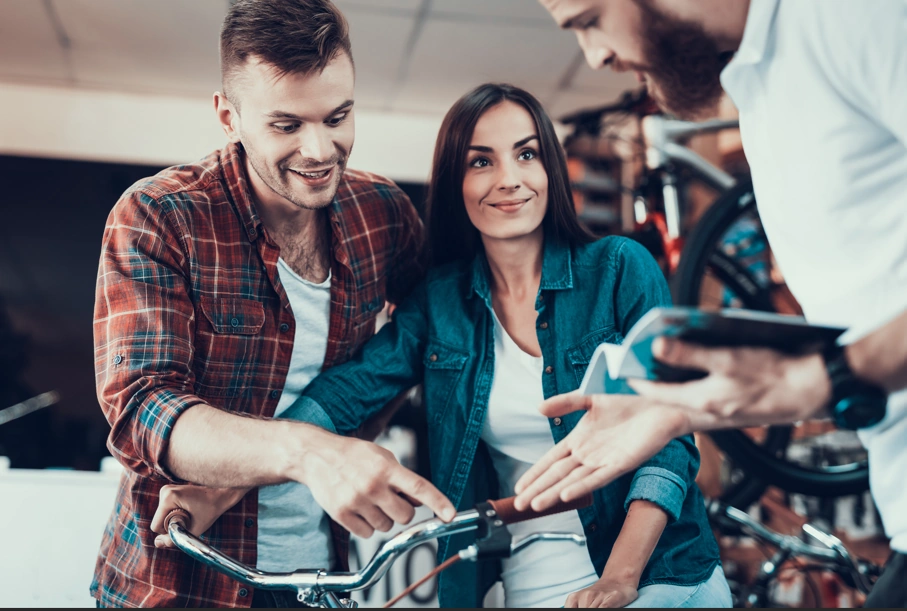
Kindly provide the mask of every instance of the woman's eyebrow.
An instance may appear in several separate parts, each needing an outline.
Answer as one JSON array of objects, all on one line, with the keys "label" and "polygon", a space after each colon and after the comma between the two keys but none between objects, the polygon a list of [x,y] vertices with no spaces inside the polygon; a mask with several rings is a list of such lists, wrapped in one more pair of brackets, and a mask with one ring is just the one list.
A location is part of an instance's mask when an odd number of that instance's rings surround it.
[{"label": "woman's eyebrow", "polygon": [[[533,140],[537,140],[539,139],[537,135],[533,134],[516,142],[513,146],[514,149],[520,148],[528,143]],[[494,149],[491,147],[479,145],[470,145],[469,150],[487,153],[493,153]]]}]

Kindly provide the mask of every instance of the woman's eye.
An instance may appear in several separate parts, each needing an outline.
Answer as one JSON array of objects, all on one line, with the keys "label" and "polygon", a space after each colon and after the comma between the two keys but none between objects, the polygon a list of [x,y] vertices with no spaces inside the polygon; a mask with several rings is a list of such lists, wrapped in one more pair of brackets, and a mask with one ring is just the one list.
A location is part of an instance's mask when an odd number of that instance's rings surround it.
[{"label": "woman's eye", "polygon": [[478,168],[482,168],[487,167],[490,163],[488,159],[483,157],[479,157],[474,159],[469,163],[470,167]]},{"label": "woman's eye", "polygon": [[279,131],[287,134],[295,132],[298,128],[300,124],[293,123],[295,124],[275,124],[273,127]]},{"label": "woman's eye", "polygon": [[519,159],[525,161],[529,161],[535,159],[537,156],[537,152],[531,149],[526,149],[519,154]]}]

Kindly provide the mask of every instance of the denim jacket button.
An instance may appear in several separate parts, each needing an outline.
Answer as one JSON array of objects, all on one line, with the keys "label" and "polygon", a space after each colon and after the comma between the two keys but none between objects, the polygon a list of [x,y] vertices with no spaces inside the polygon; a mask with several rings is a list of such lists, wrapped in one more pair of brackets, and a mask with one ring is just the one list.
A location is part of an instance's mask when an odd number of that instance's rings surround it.
[{"label": "denim jacket button", "polygon": [[544,370],[546,374],[550,374],[554,371],[553,367],[549,365]]},{"label": "denim jacket button", "polygon": [[543,322],[539,325],[540,329],[544,330],[548,328],[548,324],[547,322]]},{"label": "denim jacket button", "polygon": [[561,426],[562,422],[562,419],[558,417],[557,417],[553,419],[553,422],[555,426]]},{"label": "denim jacket button", "polygon": [[436,354],[432,354],[431,356],[430,354],[429,360],[432,362],[437,362],[438,358],[438,355]]}]

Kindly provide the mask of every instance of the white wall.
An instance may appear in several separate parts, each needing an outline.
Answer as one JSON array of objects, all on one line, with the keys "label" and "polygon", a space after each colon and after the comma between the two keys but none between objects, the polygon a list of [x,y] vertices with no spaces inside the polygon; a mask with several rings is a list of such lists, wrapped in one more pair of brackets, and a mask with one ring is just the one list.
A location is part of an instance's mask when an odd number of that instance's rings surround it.
[{"label": "white wall", "polygon": [[[113,507],[122,469],[113,458],[103,459],[101,472],[88,472],[10,469],[8,459],[0,455],[0,524],[4,525],[0,549],[0,608],[95,607],[89,591],[102,534]],[[414,552],[412,558],[402,556],[369,592],[356,591],[352,597],[364,606],[380,606],[435,567],[436,543],[430,542],[431,550],[423,549]],[[392,426],[377,442],[394,453],[400,463],[412,468],[415,458],[415,436],[409,431]],[[379,533],[370,539],[352,538],[351,546],[363,562],[371,558],[381,543],[403,528],[397,526],[390,534]],[[438,607],[437,599],[432,593],[437,589],[437,577],[417,590],[417,598],[407,597],[397,607]],[[425,507],[419,507],[415,521],[430,519],[433,513]]]},{"label": "white wall", "polygon": [[[45,87],[0,83],[0,154],[157,165],[168,165],[193,161],[224,145],[225,139],[216,121],[211,100],[131,94],[70,88]],[[384,175],[400,182],[425,182],[428,177],[435,138],[441,122],[441,117],[384,113],[359,109],[357,113],[357,139],[349,166]]]}]

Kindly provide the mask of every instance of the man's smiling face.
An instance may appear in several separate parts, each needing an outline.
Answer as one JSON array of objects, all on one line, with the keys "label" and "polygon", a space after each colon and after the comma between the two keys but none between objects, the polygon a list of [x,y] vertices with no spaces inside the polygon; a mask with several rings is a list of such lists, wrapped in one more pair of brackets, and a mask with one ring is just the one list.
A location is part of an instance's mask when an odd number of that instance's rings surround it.
[{"label": "man's smiling face", "polygon": [[340,54],[327,65],[323,71],[310,74],[282,74],[272,66],[253,59],[247,63],[234,88],[238,109],[231,115],[232,139],[242,142],[246,154],[250,180],[257,198],[282,206],[289,205],[310,210],[323,208],[332,202],[339,186],[355,137],[353,106],[355,76],[352,62],[346,54]]}]

